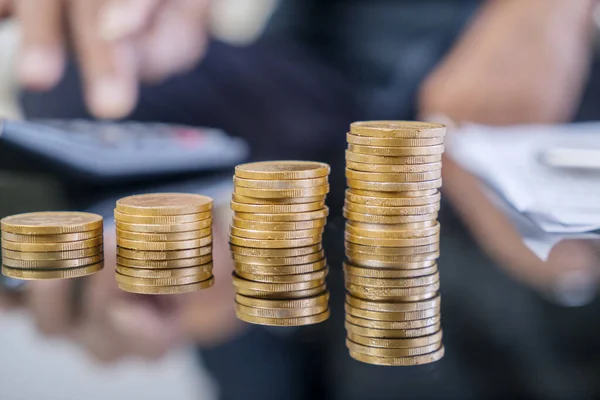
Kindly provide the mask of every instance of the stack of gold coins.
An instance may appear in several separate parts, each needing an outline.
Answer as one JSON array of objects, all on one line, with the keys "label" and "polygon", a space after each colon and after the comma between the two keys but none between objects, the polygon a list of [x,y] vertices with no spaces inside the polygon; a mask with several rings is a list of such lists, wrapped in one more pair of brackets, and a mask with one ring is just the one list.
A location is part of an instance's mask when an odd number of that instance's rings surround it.
[{"label": "stack of gold coins", "polygon": [[325,199],[329,190],[328,177],[331,168],[326,164],[315,162],[287,161],[247,163],[235,167],[234,190],[231,204],[233,215],[229,238],[235,269],[233,280],[236,293],[236,313],[239,319],[256,324],[278,326],[296,326],[313,324],[326,320],[329,316],[329,295],[325,282],[328,269],[322,246],[322,235],[328,214]]},{"label": "stack of gold coins", "polygon": [[116,279],[119,287],[124,291],[143,294],[174,294],[185,293],[211,287],[215,281],[212,272],[212,214],[213,198],[196,194],[160,193],[158,194],[146,194],[127,197],[118,200],[114,214],[116,223],[117,251]]},{"label": "stack of gold coins", "polygon": [[6,217],[0,221],[2,241],[2,274],[11,278],[29,280],[72,278],[86,276],[99,271],[103,268],[103,220],[101,216],[94,214],[79,212],[37,212]]},{"label": "stack of gold coins", "polygon": [[347,346],[352,357],[363,362],[381,365],[418,365],[437,361],[443,357],[444,351],[440,321],[439,277],[436,260],[439,255],[439,239],[440,227],[437,218],[440,206],[441,166],[445,129],[444,125],[416,122],[388,121],[353,122],[347,135],[346,174],[348,187],[343,214],[347,219],[345,234],[345,245],[347,260],[344,266],[347,294],[345,307],[346,313]]}]

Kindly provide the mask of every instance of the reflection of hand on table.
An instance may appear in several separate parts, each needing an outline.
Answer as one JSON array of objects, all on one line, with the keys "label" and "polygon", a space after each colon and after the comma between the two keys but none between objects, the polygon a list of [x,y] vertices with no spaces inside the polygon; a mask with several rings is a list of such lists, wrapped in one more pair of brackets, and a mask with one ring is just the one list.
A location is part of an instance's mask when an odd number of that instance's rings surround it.
[{"label": "reflection of hand on table", "polygon": [[116,244],[114,235],[105,232],[105,269],[99,273],[81,280],[82,290],[80,312],[74,317],[71,286],[74,281],[66,280],[29,282],[25,300],[26,305],[41,332],[53,336],[63,336],[75,341],[99,360],[107,362],[130,356],[139,356],[145,358],[156,358],[176,346],[190,342],[211,346],[227,341],[242,329],[243,325],[235,316],[231,278],[232,267],[226,239],[225,222],[214,219],[213,246],[215,285],[210,289],[188,294],[156,296],[131,294],[118,290],[114,276],[115,254]]}]

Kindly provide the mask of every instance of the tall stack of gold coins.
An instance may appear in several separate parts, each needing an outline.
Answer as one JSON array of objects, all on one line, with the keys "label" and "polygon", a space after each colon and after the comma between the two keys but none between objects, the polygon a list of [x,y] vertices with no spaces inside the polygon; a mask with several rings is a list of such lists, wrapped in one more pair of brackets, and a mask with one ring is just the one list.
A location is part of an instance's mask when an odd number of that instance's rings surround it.
[{"label": "tall stack of gold coins", "polygon": [[196,194],[160,193],[158,194],[146,194],[127,197],[118,200],[114,214],[116,223],[117,251],[116,279],[119,287],[124,291],[143,294],[176,294],[190,292],[211,287],[215,281],[212,272],[212,212],[213,198]]},{"label": "tall stack of gold coins", "polygon": [[103,220],[101,216],[94,214],[79,212],[37,212],[6,217],[0,221],[2,241],[2,274],[8,277],[27,280],[71,278],[86,276],[99,271],[103,268]]},{"label": "tall stack of gold coins", "polygon": [[352,357],[363,362],[381,365],[419,365],[437,361],[443,357],[444,351],[440,321],[439,277],[436,260],[439,256],[439,239],[440,227],[437,218],[440,206],[441,166],[445,129],[444,125],[416,122],[388,121],[353,122],[347,135],[346,174],[348,187],[344,209],[346,219],[345,242],[347,261],[344,266],[347,294],[345,307],[346,313],[347,346]]},{"label": "tall stack of gold coins", "polygon": [[234,190],[231,204],[233,215],[229,238],[235,269],[233,280],[236,293],[235,303],[238,319],[255,324],[278,326],[300,326],[321,322],[329,318],[328,293],[325,281],[328,269],[322,245],[322,235],[328,214],[325,199],[329,190],[328,177],[331,168],[326,164],[314,162],[290,161],[275,161],[245,164],[235,167]]}]

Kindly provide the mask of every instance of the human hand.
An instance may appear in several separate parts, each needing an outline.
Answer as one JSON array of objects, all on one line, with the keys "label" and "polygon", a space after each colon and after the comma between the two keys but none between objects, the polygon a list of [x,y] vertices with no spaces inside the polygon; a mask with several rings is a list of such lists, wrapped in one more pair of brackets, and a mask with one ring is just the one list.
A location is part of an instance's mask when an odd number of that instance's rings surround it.
[{"label": "human hand", "polygon": [[592,37],[593,22],[591,16],[596,0],[586,0],[575,2],[568,0],[527,0],[487,1],[453,48],[425,81],[419,93],[419,108],[422,116],[445,115],[458,122],[474,122],[497,125],[528,123],[548,123],[563,122],[570,119],[578,106],[593,50]]},{"label": "human hand", "polygon": [[157,296],[129,294],[118,289],[114,278],[115,253],[115,236],[105,235],[105,269],[99,273],[84,279],[79,315],[74,316],[73,302],[70,296],[72,281],[66,280],[30,282],[26,298],[26,303],[38,328],[47,335],[67,337],[80,345],[97,359],[104,362],[114,361],[127,356],[136,356],[150,359],[158,357],[174,347],[191,341],[202,345],[215,345],[228,340],[245,326],[236,318],[233,303],[233,291],[229,250],[223,235],[214,231],[213,254],[216,262],[214,266],[215,284],[212,288],[189,294]]},{"label": "human hand", "polygon": [[57,84],[61,77],[65,66],[66,45],[63,15],[67,18],[74,48],[82,75],[86,103],[91,112],[99,118],[119,118],[131,113],[137,101],[139,80],[158,81],[192,67],[203,56],[207,43],[206,29],[210,0],[0,0],[0,13],[4,10],[8,11],[12,1],[13,11],[21,26],[22,40],[17,70],[21,83],[31,89],[46,90]]}]

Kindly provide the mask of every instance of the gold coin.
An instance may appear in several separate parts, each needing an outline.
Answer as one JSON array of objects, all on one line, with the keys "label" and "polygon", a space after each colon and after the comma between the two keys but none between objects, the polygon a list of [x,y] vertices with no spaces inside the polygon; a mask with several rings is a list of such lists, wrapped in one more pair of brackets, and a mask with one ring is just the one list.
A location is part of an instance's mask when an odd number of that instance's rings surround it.
[{"label": "gold coin", "polygon": [[207,236],[200,239],[196,239],[183,241],[163,242],[153,242],[129,240],[117,237],[117,245],[123,248],[135,250],[156,251],[168,251],[192,249],[209,245],[212,243],[212,236]]},{"label": "gold coin", "polygon": [[141,294],[180,294],[187,293],[209,288],[214,285],[214,276],[209,279],[201,282],[189,284],[170,286],[163,286],[165,287],[154,286],[130,285],[118,282],[118,286],[121,290],[132,293]]},{"label": "gold coin", "polygon": [[367,214],[388,216],[401,216],[424,215],[438,212],[440,208],[440,204],[438,203],[428,205],[400,207],[371,206],[353,203],[347,200],[346,200],[344,204],[345,209],[352,212]]},{"label": "gold coin", "polygon": [[249,204],[239,203],[232,200],[231,203],[231,209],[234,211],[248,213],[264,213],[266,214],[295,213],[315,211],[325,207],[325,201],[318,201],[310,203],[296,204],[272,204],[268,205],[260,204]]},{"label": "gold coin", "polygon": [[388,339],[367,337],[348,332],[348,339],[355,343],[365,346],[380,348],[412,348],[432,345],[441,342],[443,334],[441,330],[433,334],[417,338],[398,338],[396,339],[392,338]]},{"label": "gold coin", "polygon": [[402,312],[388,312],[365,310],[345,304],[345,312],[356,317],[380,321],[406,321],[423,319],[433,317],[441,312],[440,311],[439,307],[425,310],[410,311]]},{"label": "gold coin", "polygon": [[397,287],[378,287],[358,285],[346,281],[345,286],[348,291],[355,297],[361,298],[367,300],[381,300],[386,301],[394,299],[401,300],[405,296],[410,296],[428,294],[434,293],[438,291],[440,286],[439,281],[425,286],[396,288]]},{"label": "gold coin", "polygon": [[440,230],[440,224],[434,221],[434,225],[430,227],[421,229],[407,228],[405,225],[401,224],[394,225],[372,224],[349,221],[346,225],[345,229],[347,233],[357,236],[373,238],[405,239],[412,238],[422,238],[434,235],[439,234]]},{"label": "gold coin", "polygon": [[[406,247],[385,247],[355,244],[356,243],[345,241],[345,248],[352,252],[382,256],[412,256],[422,254],[427,254],[439,251],[439,244],[437,243],[426,245]],[[387,261],[384,257],[380,259]],[[397,260],[401,262],[401,259]]]},{"label": "gold coin", "polygon": [[235,167],[235,176],[248,179],[281,180],[310,179],[324,177],[330,174],[330,166],[324,163],[304,161],[266,161],[242,164]]},{"label": "gold coin", "polygon": [[22,214],[7,217],[0,220],[1,231],[19,234],[30,235],[61,234],[83,232],[97,230],[101,229],[103,225],[103,220],[101,216],[95,214],[80,212],[36,212],[32,213]]},{"label": "gold coin", "polygon": [[299,248],[281,249],[266,249],[242,247],[233,245],[230,245],[230,249],[234,255],[243,256],[261,257],[273,258],[302,256],[316,253],[322,250],[322,243],[318,244]]},{"label": "gold coin", "polygon": [[352,144],[348,144],[348,151],[359,154],[379,156],[397,157],[404,156],[425,156],[441,154],[444,152],[444,145],[438,145],[422,147],[393,147],[371,146],[365,146]]},{"label": "gold coin", "polygon": [[442,185],[442,178],[432,180],[413,182],[374,182],[361,180],[347,179],[347,183],[348,187],[355,189],[373,191],[393,192],[408,191],[418,191],[432,189],[439,189]]},{"label": "gold coin", "polygon": [[123,267],[139,269],[176,269],[193,267],[198,266],[202,266],[208,263],[212,262],[212,254],[202,256],[189,258],[166,260],[164,260],[131,259],[119,256],[117,256],[117,264]]},{"label": "gold coin", "polygon": [[436,162],[425,164],[410,164],[406,165],[384,164],[361,163],[350,161],[346,161],[346,168],[356,171],[379,173],[421,173],[441,170],[442,166],[442,162]]},{"label": "gold coin", "polygon": [[294,309],[262,308],[255,308],[235,303],[236,312],[249,316],[253,316],[273,319],[306,317],[311,316],[325,312],[328,308],[327,304],[311,307]]},{"label": "gold coin", "polygon": [[123,257],[136,260],[172,260],[197,257],[212,255],[212,245],[192,249],[171,251],[144,251],[127,249],[117,246],[117,255]]},{"label": "gold coin", "polygon": [[2,259],[2,264],[8,267],[23,269],[57,269],[76,268],[99,263],[103,261],[103,254],[89,257],[65,260],[21,260],[4,257]]},{"label": "gold coin", "polygon": [[303,317],[291,318],[268,318],[253,316],[236,311],[237,318],[245,322],[261,325],[274,326],[302,326],[314,324],[322,322],[328,319],[330,314],[329,310],[316,315]]},{"label": "gold coin", "polygon": [[423,365],[439,361],[444,357],[445,351],[443,345],[439,350],[428,354],[410,357],[382,357],[363,354],[351,351],[349,353],[351,357],[358,361],[370,364],[384,366],[410,366]]},{"label": "gold coin", "polygon": [[26,252],[51,252],[68,251],[79,250],[87,248],[100,246],[103,242],[102,236],[91,239],[74,242],[56,243],[24,243],[12,242],[2,239],[2,248],[10,250]]},{"label": "gold coin", "polygon": [[352,351],[357,353],[383,357],[402,357],[424,355],[438,350],[441,346],[441,342],[419,347],[405,348],[385,348],[371,347],[355,343],[348,339],[346,339],[346,346]]},{"label": "gold coin", "polygon": [[415,338],[433,334],[441,329],[441,324],[439,323],[431,325],[426,327],[413,329],[377,329],[361,327],[345,321],[345,327],[347,332],[366,337],[381,338]]},{"label": "gold coin", "polygon": [[383,197],[363,196],[352,193],[352,189],[347,189],[346,193],[345,204],[349,204],[352,205],[352,211],[357,209],[370,210],[377,207],[392,208],[417,208],[435,207],[434,211],[439,210],[440,200],[440,193],[430,196],[413,198],[399,197],[395,198],[391,197]]},{"label": "gold coin", "polygon": [[279,266],[296,265],[320,262],[325,262],[323,249],[321,251],[304,256],[288,257],[265,257],[245,256],[236,254],[232,254],[233,260],[237,263],[251,264],[261,266]]},{"label": "gold coin", "polygon": [[430,245],[437,243],[439,243],[439,233],[426,237],[418,238],[398,239],[392,238],[388,239],[384,238],[377,238],[365,237],[354,235],[346,231],[344,236],[347,241],[358,244],[370,246],[393,247],[408,247]]},{"label": "gold coin", "polygon": [[61,243],[87,240],[103,235],[103,230],[101,229],[91,231],[74,233],[55,235],[31,235],[15,234],[8,232],[2,232],[2,239],[13,242],[26,243]]},{"label": "gold coin", "polygon": [[209,211],[191,214],[168,216],[148,216],[124,214],[116,210],[115,209],[114,214],[115,221],[133,224],[180,224],[196,222],[212,218],[212,211]]},{"label": "gold coin", "polygon": [[385,182],[383,183],[394,182],[402,183],[421,182],[441,178],[441,171],[442,170],[418,173],[390,173],[368,172],[356,171],[346,168],[346,172],[345,174],[346,178],[354,180],[374,182]]},{"label": "gold coin", "polygon": [[343,216],[347,219],[352,221],[369,223],[384,224],[398,224],[420,222],[433,221],[437,220],[438,214],[437,212],[428,214],[403,216],[405,215],[381,215],[367,214],[350,211],[345,208],[343,210]]},{"label": "gold coin", "polygon": [[[350,226],[354,229],[364,231],[388,231],[392,234],[398,231],[417,232],[429,229],[436,229],[439,224],[438,221],[434,220],[413,223],[393,224],[386,224],[368,223],[348,220],[346,223],[346,227]],[[362,236],[370,237],[366,234]],[[424,235],[429,237],[430,235]]]},{"label": "gold coin", "polygon": [[356,189],[348,189],[347,192],[361,196],[375,198],[381,198],[389,200],[392,199],[399,199],[403,198],[414,199],[426,197],[435,195],[440,193],[438,189],[417,190],[403,191],[391,192],[375,191]]},{"label": "gold coin", "polygon": [[208,279],[212,276],[212,271],[209,271],[194,275],[188,276],[181,276],[166,278],[148,278],[132,277],[121,274],[117,272],[115,275],[117,282],[128,285],[143,286],[170,286],[190,284],[204,281]]},{"label": "gold coin", "polygon": [[439,268],[435,265],[418,269],[410,269],[404,270],[392,269],[370,268],[352,266],[344,262],[344,272],[350,275],[374,278],[386,279],[419,277],[429,275],[437,272]]},{"label": "gold coin", "polygon": [[233,181],[234,185],[241,187],[259,189],[294,189],[309,188],[327,185],[328,183],[328,178],[324,177],[311,179],[278,180],[261,180],[241,178],[234,176]]},{"label": "gold coin", "polygon": [[185,276],[203,276],[208,274],[208,278],[212,273],[212,263],[184,268],[156,269],[141,269],[124,266],[117,264],[116,270],[119,274],[132,277],[143,278],[169,278]]},{"label": "gold coin", "polygon": [[208,218],[203,220],[189,223],[165,224],[145,224],[129,223],[118,221],[116,221],[116,228],[123,231],[142,233],[151,233],[155,234],[164,233],[174,233],[189,232],[201,230],[212,227],[212,218]]},{"label": "gold coin", "polygon": [[424,147],[444,144],[443,143],[443,136],[430,138],[402,138],[386,137],[384,138],[359,136],[351,133],[347,133],[347,142],[352,144],[366,146],[398,147]]},{"label": "gold coin", "polygon": [[103,246],[98,246],[80,250],[57,252],[25,252],[2,249],[2,256],[18,260],[30,260],[34,261],[38,260],[42,261],[51,260],[65,260],[89,257],[99,255],[103,253]]},{"label": "gold coin", "polygon": [[312,272],[288,275],[269,275],[257,273],[247,273],[243,271],[238,271],[236,268],[235,274],[244,279],[256,282],[271,283],[292,283],[310,281],[326,279],[325,278],[328,274],[328,268],[323,268],[323,269]]},{"label": "gold coin", "polygon": [[365,163],[391,165],[403,165],[426,164],[441,162],[442,158],[442,154],[405,156],[378,156],[358,153],[346,150],[346,161],[361,163]]},{"label": "gold coin", "polygon": [[361,121],[353,122],[350,126],[350,132],[355,135],[371,137],[394,138],[431,138],[444,137],[447,128],[442,124],[414,121],[386,121],[380,120],[378,121]]},{"label": "gold coin", "polygon": [[[239,195],[240,194],[232,193],[232,201],[242,204],[253,205],[264,205],[281,206],[283,205],[288,206],[302,204],[307,204],[319,202],[324,202],[326,197],[325,195],[305,197],[285,198],[257,198]],[[303,212],[301,211],[293,211],[296,212]]]},{"label": "gold coin", "polygon": [[309,289],[296,291],[284,292],[267,292],[259,290],[248,289],[240,288],[239,287],[235,288],[236,293],[242,295],[262,299],[283,300],[298,299],[310,297],[318,295],[326,291],[326,285],[324,284],[317,287]]},{"label": "gold coin", "polygon": [[[405,312],[435,309],[439,310],[441,302],[441,296],[439,295],[431,299],[417,302],[388,302],[370,301],[357,298],[347,294],[346,297],[346,302],[353,307],[365,310],[384,312]],[[368,317],[362,317],[368,319]]]},{"label": "gold coin", "polygon": [[250,281],[239,277],[234,272],[233,277],[233,284],[236,288],[241,289],[269,292],[288,292],[299,291],[316,288],[324,284],[325,280],[323,279],[319,279],[311,281],[288,283],[266,283]]},{"label": "gold coin", "polygon": [[197,194],[183,193],[157,193],[153,194],[143,194],[125,197],[120,199],[116,202],[116,210],[123,214],[153,216],[170,216],[200,213],[210,211],[213,206],[213,199],[209,197]]},{"label": "gold coin", "polygon": [[239,228],[252,230],[273,231],[290,231],[311,229],[318,228],[322,228],[326,225],[327,219],[325,218],[305,221],[279,222],[260,222],[248,220],[245,220],[233,217],[232,220],[232,226]]},{"label": "gold coin", "polygon": [[260,222],[292,222],[314,220],[319,220],[327,217],[329,213],[329,207],[324,207],[326,208],[315,211],[302,213],[274,214],[262,214],[246,213],[234,212],[234,218],[245,220]]},{"label": "gold coin", "polygon": [[365,267],[395,269],[419,269],[426,265],[434,264],[437,258],[439,258],[439,251],[430,253],[410,255],[405,256],[399,255],[388,256],[367,254],[358,253],[346,250],[346,256],[352,263]]},{"label": "gold coin", "polygon": [[291,309],[306,308],[324,305],[327,305],[330,297],[329,292],[325,292],[317,296],[302,299],[292,300],[273,300],[257,299],[237,294],[236,293],[235,300],[236,303],[250,307],[259,308]]},{"label": "gold coin", "polygon": [[116,232],[119,238],[136,241],[159,242],[184,241],[204,238],[212,235],[212,228],[206,228],[201,230],[184,232],[166,233],[144,233],[124,231],[119,229]]},{"label": "gold coin", "polygon": [[6,277],[23,280],[35,280],[58,279],[62,279],[75,278],[90,275],[103,269],[104,264],[101,261],[100,263],[74,268],[51,270],[53,269],[27,269],[13,268],[3,265],[2,268],[2,274]]},{"label": "gold coin", "polygon": [[326,260],[324,259],[318,262],[307,264],[282,266],[278,265],[263,265],[239,263],[235,262],[235,271],[241,277],[245,277],[241,274],[281,275],[291,275],[311,273],[323,269],[326,265]]},{"label": "gold coin", "polygon": [[322,241],[321,235],[305,238],[281,240],[270,240],[254,239],[242,238],[235,236],[229,235],[229,243],[239,246],[261,248],[284,248],[303,247],[316,244]]},{"label": "gold coin", "polygon": [[327,185],[309,188],[295,189],[258,189],[246,188],[238,186],[234,186],[234,193],[244,196],[269,199],[274,198],[287,198],[304,197],[323,196],[329,193],[330,186]]},{"label": "gold coin", "polygon": [[303,230],[281,231],[269,231],[246,229],[230,226],[230,235],[243,238],[270,240],[276,240],[299,239],[321,235],[323,234],[324,228],[322,227]]},{"label": "gold coin", "polygon": [[346,314],[345,316],[346,322],[360,327],[373,329],[388,330],[411,329],[419,329],[439,324],[441,320],[440,314],[430,318],[420,320],[400,321],[381,321],[361,318]]},{"label": "gold coin", "polygon": [[430,275],[421,277],[411,278],[376,278],[364,277],[346,274],[345,278],[346,282],[358,285],[380,288],[403,288],[418,287],[433,284],[439,281],[439,275],[435,273]]}]

